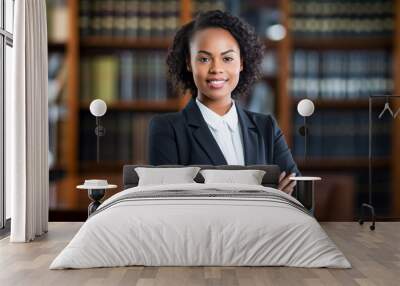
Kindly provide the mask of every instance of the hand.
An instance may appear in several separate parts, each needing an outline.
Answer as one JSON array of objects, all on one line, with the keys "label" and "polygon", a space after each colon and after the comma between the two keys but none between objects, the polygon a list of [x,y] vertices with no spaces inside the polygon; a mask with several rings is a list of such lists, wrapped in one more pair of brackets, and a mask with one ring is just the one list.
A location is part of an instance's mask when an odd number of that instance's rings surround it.
[{"label": "hand", "polygon": [[278,189],[290,195],[291,195],[294,190],[294,188],[296,185],[296,181],[290,181],[289,178],[290,177],[296,176],[295,172],[286,176],[286,172],[284,170],[280,175],[279,180],[279,184]]}]

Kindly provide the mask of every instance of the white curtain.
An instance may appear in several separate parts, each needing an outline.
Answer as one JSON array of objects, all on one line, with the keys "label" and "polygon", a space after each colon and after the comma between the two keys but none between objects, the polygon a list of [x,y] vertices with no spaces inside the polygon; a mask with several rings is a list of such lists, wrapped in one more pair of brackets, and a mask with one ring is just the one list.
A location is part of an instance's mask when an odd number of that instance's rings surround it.
[{"label": "white curtain", "polygon": [[14,55],[13,90],[12,96],[6,99],[6,187],[11,189],[11,231],[10,242],[28,242],[48,231],[48,157],[48,114],[47,107],[48,103],[47,88],[48,81],[47,76],[47,38],[46,5],[45,0],[19,0],[15,2],[14,33],[14,44],[13,51]]}]

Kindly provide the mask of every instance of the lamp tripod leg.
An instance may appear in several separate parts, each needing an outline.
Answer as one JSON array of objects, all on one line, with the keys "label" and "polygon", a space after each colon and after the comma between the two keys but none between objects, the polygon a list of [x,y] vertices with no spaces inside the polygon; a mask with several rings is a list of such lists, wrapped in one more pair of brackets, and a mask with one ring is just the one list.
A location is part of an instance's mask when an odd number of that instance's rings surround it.
[{"label": "lamp tripod leg", "polygon": [[374,207],[371,205],[363,202],[361,212],[361,216],[359,220],[359,224],[362,225],[363,225],[364,221],[364,208],[365,208],[369,209],[371,213],[371,217],[372,223],[370,226],[370,230],[375,230],[375,214]]}]

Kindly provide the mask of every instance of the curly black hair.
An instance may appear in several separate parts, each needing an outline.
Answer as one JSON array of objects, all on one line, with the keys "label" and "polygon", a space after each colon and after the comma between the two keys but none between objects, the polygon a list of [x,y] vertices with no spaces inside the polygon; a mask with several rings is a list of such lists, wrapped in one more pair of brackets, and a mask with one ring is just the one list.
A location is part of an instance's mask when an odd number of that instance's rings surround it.
[{"label": "curly black hair", "polygon": [[169,49],[167,57],[168,73],[169,78],[176,87],[190,90],[193,97],[197,97],[197,89],[191,72],[187,70],[187,61],[190,57],[189,43],[196,31],[208,28],[222,28],[230,32],[238,43],[243,64],[243,69],[240,75],[238,84],[232,93],[232,98],[237,98],[248,93],[251,86],[261,76],[260,67],[264,51],[264,45],[263,45],[252,27],[241,19],[226,12],[218,10],[213,10],[198,14],[195,19],[181,27],[177,32],[174,39],[172,47]]}]

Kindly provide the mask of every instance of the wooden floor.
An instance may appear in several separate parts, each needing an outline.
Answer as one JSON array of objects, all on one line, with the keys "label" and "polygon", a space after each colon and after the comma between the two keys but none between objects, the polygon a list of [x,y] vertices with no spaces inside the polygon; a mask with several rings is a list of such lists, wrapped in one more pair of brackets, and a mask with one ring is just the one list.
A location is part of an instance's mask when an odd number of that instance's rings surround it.
[{"label": "wooden floor", "polygon": [[163,285],[171,286],[186,285],[225,285],[229,286],[240,285],[351,285],[400,285],[400,222],[379,222],[375,231],[370,231],[368,225],[360,226],[354,222],[332,222],[321,224],[332,239],[344,253],[352,264],[353,268],[348,270],[330,269],[314,269],[279,267],[132,267],[77,270],[48,270],[49,264],[73,236],[83,223],[50,223],[49,233],[31,243],[25,244],[10,244],[8,237],[0,241],[0,285],[50,285],[57,286],[66,285],[70,286],[81,285],[138,285],[142,286]]}]

